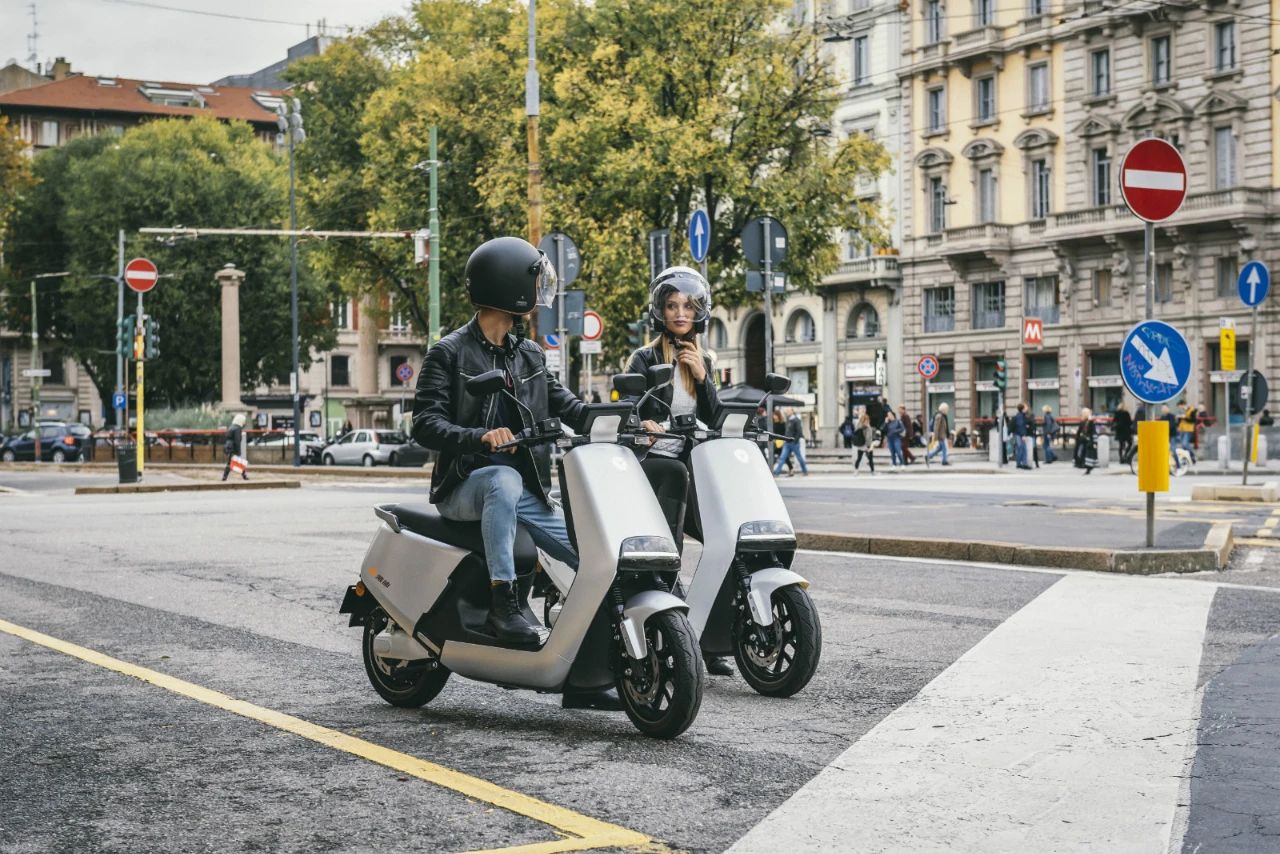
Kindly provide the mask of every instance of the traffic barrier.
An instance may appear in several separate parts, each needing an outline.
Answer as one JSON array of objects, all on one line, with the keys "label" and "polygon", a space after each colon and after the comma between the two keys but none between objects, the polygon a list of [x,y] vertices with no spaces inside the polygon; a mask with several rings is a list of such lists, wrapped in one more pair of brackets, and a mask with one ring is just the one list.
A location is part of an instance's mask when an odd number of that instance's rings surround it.
[{"label": "traffic barrier", "polygon": [[1138,492],[1167,492],[1169,488],[1169,457],[1170,453],[1169,436],[1169,424],[1165,421],[1141,421],[1138,425]]}]

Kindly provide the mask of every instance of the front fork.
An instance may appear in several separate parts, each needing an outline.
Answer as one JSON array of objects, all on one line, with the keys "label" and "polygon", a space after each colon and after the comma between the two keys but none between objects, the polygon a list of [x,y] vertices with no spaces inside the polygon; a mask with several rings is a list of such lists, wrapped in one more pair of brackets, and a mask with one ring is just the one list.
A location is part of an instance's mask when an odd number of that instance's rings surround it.
[{"label": "front fork", "polygon": [[615,627],[615,638],[619,641],[627,658],[639,661],[649,655],[649,646],[645,631],[645,625],[648,619],[655,614],[674,609],[688,612],[688,605],[668,591],[667,586],[658,579],[658,589],[645,590],[626,597],[619,582],[615,579],[609,591],[609,602]]}]

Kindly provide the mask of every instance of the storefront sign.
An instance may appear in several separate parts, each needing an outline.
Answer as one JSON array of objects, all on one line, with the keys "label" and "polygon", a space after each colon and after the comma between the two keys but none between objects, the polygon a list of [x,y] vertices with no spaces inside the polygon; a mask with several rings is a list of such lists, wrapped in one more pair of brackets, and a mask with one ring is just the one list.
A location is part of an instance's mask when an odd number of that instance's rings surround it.
[{"label": "storefront sign", "polygon": [[1059,378],[1049,378],[1027,379],[1027,386],[1028,390],[1047,390],[1058,389],[1060,386]]},{"label": "storefront sign", "polygon": [[926,384],[928,393],[932,394],[955,393],[955,382],[931,382]]},{"label": "storefront sign", "polygon": [[1241,370],[1223,371],[1214,371],[1210,372],[1210,379],[1211,383],[1238,383],[1245,372]]},{"label": "storefront sign", "polygon": [[1124,381],[1120,375],[1101,375],[1097,376],[1089,376],[1087,385],[1091,388],[1100,388],[1121,387]]},{"label": "storefront sign", "polygon": [[876,362],[866,361],[868,362],[846,362],[844,375],[846,380],[854,380],[863,379],[874,380],[876,377]]},{"label": "storefront sign", "polygon": [[997,387],[994,381],[978,381],[974,383],[976,392],[985,393],[994,392],[998,391]]}]

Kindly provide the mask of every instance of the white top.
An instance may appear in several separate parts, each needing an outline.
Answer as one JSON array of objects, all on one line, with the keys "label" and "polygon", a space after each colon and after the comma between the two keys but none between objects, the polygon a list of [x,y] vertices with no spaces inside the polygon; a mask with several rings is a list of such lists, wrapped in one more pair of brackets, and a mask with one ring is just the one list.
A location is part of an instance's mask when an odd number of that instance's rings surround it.
[{"label": "white top", "polygon": [[[688,392],[683,381],[681,374],[677,371],[672,382],[673,397],[670,406],[672,416],[696,413],[696,397]],[[650,451],[669,456],[679,456],[685,444],[683,440],[667,439],[659,439]],[[666,424],[670,424],[669,419]]]}]

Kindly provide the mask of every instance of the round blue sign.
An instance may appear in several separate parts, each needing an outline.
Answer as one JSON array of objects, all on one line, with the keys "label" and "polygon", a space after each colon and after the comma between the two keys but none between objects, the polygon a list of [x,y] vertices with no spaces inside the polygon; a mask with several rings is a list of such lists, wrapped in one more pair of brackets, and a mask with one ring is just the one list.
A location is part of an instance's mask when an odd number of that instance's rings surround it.
[{"label": "round blue sign", "polygon": [[548,334],[543,337],[547,348],[556,349],[559,347],[559,339],[557,335],[553,334]]},{"label": "round blue sign", "polygon": [[1177,397],[1184,389],[1191,372],[1191,352],[1183,335],[1171,325],[1160,321],[1149,320],[1138,323],[1127,335],[1120,351],[1121,372],[1124,385],[1138,399],[1149,404],[1165,403]]},{"label": "round blue sign", "polygon": [[1255,306],[1261,303],[1268,294],[1270,282],[1269,269],[1263,262],[1255,260],[1249,262],[1241,269],[1238,279],[1238,292],[1243,302],[1248,306]]},{"label": "round blue sign", "polygon": [[706,257],[709,246],[710,232],[710,225],[708,216],[704,210],[698,209],[693,214],[690,220],[688,233],[690,250],[695,262],[701,263]]}]

